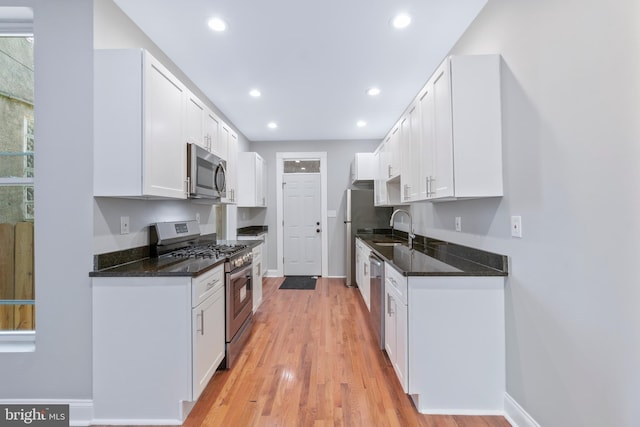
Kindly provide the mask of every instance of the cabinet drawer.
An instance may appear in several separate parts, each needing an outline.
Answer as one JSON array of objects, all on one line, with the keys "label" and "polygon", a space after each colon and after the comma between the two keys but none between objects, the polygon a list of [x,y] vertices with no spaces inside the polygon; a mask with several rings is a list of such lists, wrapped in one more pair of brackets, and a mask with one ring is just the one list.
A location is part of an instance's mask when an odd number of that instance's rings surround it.
[{"label": "cabinet drawer", "polygon": [[192,280],[192,307],[195,307],[220,288],[224,288],[224,264],[220,264],[211,270],[193,279]]},{"label": "cabinet drawer", "polygon": [[394,268],[387,263],[385,263],[385,280],[387,283],[392,285],[397,292],[401,296],[403,304],[407,304],[407,297],[408,293],[407,288],[407,278],[400,273]]},{"label": "cabinet drawer", "polygon": [[253,257],[254,261],[257,258],[262,256],[262,252],[263,244],[260,244],[252,249]]}]

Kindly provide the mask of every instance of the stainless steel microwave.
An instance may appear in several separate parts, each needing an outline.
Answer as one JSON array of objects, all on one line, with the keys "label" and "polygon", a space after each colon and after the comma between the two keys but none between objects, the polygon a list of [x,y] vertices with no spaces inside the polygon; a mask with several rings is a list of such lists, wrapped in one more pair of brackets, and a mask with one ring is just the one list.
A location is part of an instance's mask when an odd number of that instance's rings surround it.
[{"label": "stainless steel microwave", "polygon": [[215,201],[219,201],[226,196],[226,161],[197,145],[192,143],[187,143],[187,182],[189,198],[200,199],[211,199]]}]

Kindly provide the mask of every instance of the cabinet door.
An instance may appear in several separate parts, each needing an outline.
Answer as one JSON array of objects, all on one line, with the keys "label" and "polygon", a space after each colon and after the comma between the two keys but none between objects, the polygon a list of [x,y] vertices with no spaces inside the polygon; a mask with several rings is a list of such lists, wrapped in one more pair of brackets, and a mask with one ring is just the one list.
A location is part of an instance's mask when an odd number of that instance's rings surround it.
[{"label": "cabinet door", "polygon": [[418,108],[420,131],[420,138],[421,154],[418,160],[420,164],[417,169],[417,179],[418,189],[417,200],[424,200],[432,197],[436,193],[431,190],[434,173],[434,165],[435,161],[434,156],[435,151],[434,140],[434,98],[433,83],[429,81],[418,97]]},{"label": "cabinet door", "polygon": [[386,175],[383,174],[382,157],[382,145],[374,152],[374,164],[375,168],[374,187],[374,206],[382,206],[386,205]]},{"label": "cabinet door", "polygon": [[255,172],[256,180],[255,184],[256,188],[256,206],[266,207],[266,185],[265,187],[266,179],[266,166],[264,160],[261,156],[257,155],[256,156]]},{"label": "cabinet door", "polygon": [[433,177],[430,185],[433,198],[452,197],[454,193],[453,132],[451,87],[450,60],[445,60],[431,78],[434,104],[433,115],[433,150],[431,154],[434,160],[434,166]]},{"label": "cabinet door", "polygon": [[205,109],[204,105],[195,95],[188,91],[187,90],[185,131],[185,140],[190,143],[194,143],[208,150],[209,150],[208,139],[204,137]]},{"label": "cabinet door", "polygon": [[400,175],[401,171],[400,146],[401,140],[400,122],[392,130],[389,139],[385,145],[385,149],[387,162],[387,178],[391,179]]},{"label": "cabinet door", "polygon": [[362,292],[364,300],[366,306],[369,311],[371,310],[370,305],[370,263],[369,265],[370,250],[364,245],[361,256],[362,258]]},{"label": "cabinet door", "polygon": [[148,53],[145,57],[145,84],[144,89],[145,135],[143,145],[143,193],[146,195],[177,198],[186,198],[186,142],[183,138],[183,126],[185,89],[182,84]]},{"label": "cabinet door", "polygon": [[418,200],[419,192],[420,167],[422,156],[419,131],[419,112],[417,104],[413,104],[408,110],[406,114],[401,121],[401,127],[400,131],[401,135],[400,141],[401,155],[401,167],[402,171],[401,178],[401,202],[409,202]]},{"label": "cabinet door", "polygon": [[227,168],[226,172],[227,182],[227,194],[226,203],[234,204],[237,203],[237,160],[238,152],[237,143],[238,145],[237,135],[229,128],[223,124],[222,129],[224,137],[227,143]]},{"label": "cabinet door", "polygon": [[396,301],[395,323],[396,331],[396,350],[395,354],[394,367],[399,380],[405,392],[408,392],[408,342],[407,338],[408,332],[408,315],[407,306],[400,301]]},{"label": "cabinet door", "polygon": [[197,399],[206,386],[225,356],[225,319],[224,286],[198,306],[192,310],[193,350],[193,401]]},{"label": "cabinet door", "polygon": [[226,152],[222,152],[222,147],[220,135],[220,120],[213,112],[206,108],[204,122],[204,138],[208,143],[209,151],[221,158],[226,159]]},{"label": "cabinet door", "polygon": [[390,360],[395,367],[396,349],[396,318],[397,304],[391,292],[387,283],[385,283],[385,349]]},{"label": "cabinet door", "polygon": [[226,147],[226,197],[222,201],[229,204],[235,204],[237,200],[237,196],[236,192],[237,186],[237,136],[225,123],[221,123],[221,143],[223,147]]},{"label": "cabinet door", "polygon": [[362,274],[361,265],[361,253],[362,253],[359,240],[356,240],[355,249],[355,278],[356,284],[361,293]]}]

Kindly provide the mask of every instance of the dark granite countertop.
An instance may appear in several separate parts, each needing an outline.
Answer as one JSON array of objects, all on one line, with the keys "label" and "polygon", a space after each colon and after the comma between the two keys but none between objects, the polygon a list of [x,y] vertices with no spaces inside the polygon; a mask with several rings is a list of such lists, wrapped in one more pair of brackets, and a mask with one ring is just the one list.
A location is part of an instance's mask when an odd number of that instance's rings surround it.
[{"label": "dark granite countertop", "polygon": [[239,228],[237,230],[237,235],[240,236],[257,236],[268,232],[268,226],[247,226],[249,227],[245,227]]},{"label": "dark granite countertop", "polygon": [[[423,236],[417,236],[414,240],[412,249],[407,246],[407,233],[376,230],[372,232],[359,232],[355,235],[359,238],[381,258],[405,276],[508,276],[508,262],[506,256],[489,252]],[[394,243],[401,243],[393,246],[387,246]]]},{"label": "dark granite countertop", "polygon": [[[141,247],[94,256],[94,271],[89,273],[89,277],[163,277],[180,276],[195,277],[207,271],[224,262],[226,258],[215,259],[199,258],[179,259],[168,255],[157,257],[149,256],[148,247]],[[251,248],[264,242],[260,240],[247,240],[243,241],[229,240],[222,241],[218,240],[217,244],[243,244]]]}]

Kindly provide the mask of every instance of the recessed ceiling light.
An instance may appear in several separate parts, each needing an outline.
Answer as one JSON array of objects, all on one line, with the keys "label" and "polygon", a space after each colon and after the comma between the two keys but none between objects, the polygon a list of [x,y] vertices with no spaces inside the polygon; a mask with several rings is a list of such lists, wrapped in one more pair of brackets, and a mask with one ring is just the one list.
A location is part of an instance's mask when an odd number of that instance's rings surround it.
[{"label": "recessed ceiling light", "polygon": [[249,93],[251,97],[259,97],[261,96],[261,92],[260,91],[256,89],[252,89]]},{"label": "recessed ceiling light", "polygon": [[377,96],[379,93],[380,95],[380,89],[376,87],[371,87],[373,88],[368,89],[366,93],[370,96]]},{"label": "recessed ceiling light", "polygon": [[218,17],[213,17],[208,21],[208,25],[213,31],[220,32],[225,31],[227,27],[227,25],[225,21]]},{"label": "recessed ceiling light", "polygon": [[278,127],[277,123],[273,122],[270,122],[266,125],[271,129],[276,129]]},{"label": "recessed ceiling light", "polygon": [[359,121],[358,121],[356,125],[359,127],[364,127],[366,126],[366,122],[361,120]]},{"label": "recessed ceiling light", "polygon": [[411,17],[405,13],[401,13],[397,15],[392,19],[392,24],[394,28],[401,29],[403,29],[410,25],[411,21]]}]

